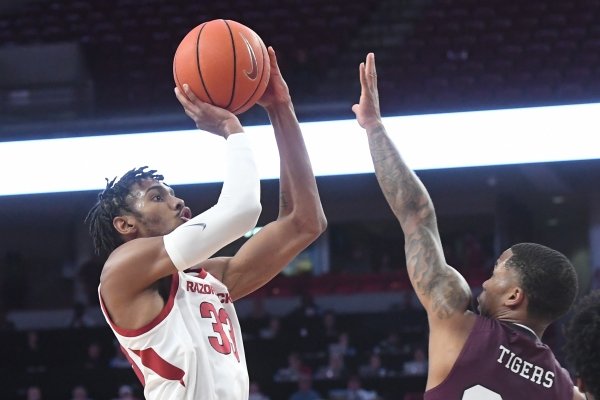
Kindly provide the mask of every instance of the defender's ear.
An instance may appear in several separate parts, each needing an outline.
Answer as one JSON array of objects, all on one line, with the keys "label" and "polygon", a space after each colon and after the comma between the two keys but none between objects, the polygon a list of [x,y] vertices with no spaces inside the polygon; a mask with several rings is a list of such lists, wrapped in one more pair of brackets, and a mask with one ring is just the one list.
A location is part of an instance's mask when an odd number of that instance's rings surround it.
[{"label": "defender's ear", "polygon": [[522,288],[518,286],[516,286],[512,288],[506,301],[506,305],[510,307],[516,307],[518,306],[525,301],[525,294]]},{"label": "defender's ear", "polygon": [[138,230],[135,224],[135,220],[132,216],[126,215],[118,216],[113,219],[113,225],[118,233],[122,235],[129,235],[134,233]]}]

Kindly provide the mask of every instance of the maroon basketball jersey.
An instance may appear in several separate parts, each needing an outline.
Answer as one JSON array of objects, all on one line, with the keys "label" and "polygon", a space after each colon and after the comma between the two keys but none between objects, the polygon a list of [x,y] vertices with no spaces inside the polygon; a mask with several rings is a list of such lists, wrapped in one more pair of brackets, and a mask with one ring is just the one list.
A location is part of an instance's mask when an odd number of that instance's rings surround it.
[{"label": "maroon basketball jersey", "polygon": [[425,392],[424,400],[573,400],[573,383],[568,372],[562,368],[549,348],[538,339],[532,331],[520,326],[488,318],[477,316],[475,325],[447,378],[438,386]]}]

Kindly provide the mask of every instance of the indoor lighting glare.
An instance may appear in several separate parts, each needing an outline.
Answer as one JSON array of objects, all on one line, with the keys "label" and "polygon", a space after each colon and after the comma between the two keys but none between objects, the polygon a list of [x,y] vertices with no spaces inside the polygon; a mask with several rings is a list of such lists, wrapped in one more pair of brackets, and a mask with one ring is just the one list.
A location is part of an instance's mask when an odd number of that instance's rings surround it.
[{"label": "indoor lighting glare", "polygon": [[[599,129],[600,104],[574,105],[393,117],[383,118],[388,132],[409,166],[416,170],[594,159],[600,158],[600,146],[596,143]],[[4,181],[0,188],[0,196],[39,193],[97,190],[104,188],[106,178],[112,179],[135,167],[146,165],[164,175],[167,184],[176,185],[222,182],[224,174],[225,140],[219,137],[195,130],[144,133],[55,139],[0,142],[0,167],[4,174]],[[374,172],[365,132],[354,119],[323,122],[301,123],[302,131],[316,176],[344,175],[370,173]],[[261,179],[274,179],[279,177],[279,159],[275,140],[270,125],[245,127],[255,153]]]}]

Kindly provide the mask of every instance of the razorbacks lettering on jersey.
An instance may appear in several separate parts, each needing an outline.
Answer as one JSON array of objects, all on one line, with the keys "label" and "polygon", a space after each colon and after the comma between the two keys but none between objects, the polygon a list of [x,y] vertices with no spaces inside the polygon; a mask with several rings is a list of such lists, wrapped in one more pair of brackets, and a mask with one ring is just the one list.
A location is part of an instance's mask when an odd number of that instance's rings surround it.
[{"label": "razorbacks lettering on jersey", "polygon": [[561,367],[551,350],[537,338],[533,331],[524,326],[507,323],[477,315],[476,322],[457,360],[446,379],[438,386],[425,392],[424,400],[569,400],[573,398],[573,383],[567,371]]},{"label": "razorbacks lettering on jersey", "polygon": [[181,272],[173,274],[169,298],[160,314],[145,327],[133,330],[119,328],[111,320],[100,297],[103,313],[144,388],[145,399],[212,400],[243,400],[248,398],[249,381],[239,322],[227,288],[218,280],[204,270],[200,270],[197,274]]}]

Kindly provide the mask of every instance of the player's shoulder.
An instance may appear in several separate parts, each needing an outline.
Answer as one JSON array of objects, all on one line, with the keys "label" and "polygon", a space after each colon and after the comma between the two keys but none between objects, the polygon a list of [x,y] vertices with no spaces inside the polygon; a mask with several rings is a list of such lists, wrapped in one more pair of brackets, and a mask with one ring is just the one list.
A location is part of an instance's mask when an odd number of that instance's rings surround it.
[{"label": "player's shoulder", "polygon": [[103,266],[103,270],[124,267],[122,266],[137,262],[139,260],[145,261],[148,259],[155,258],[159,251],[160,253],[160,248],[157,244],[162,244],[162,236],[155,237],[138,238],[122,243],[109,254]]}]

